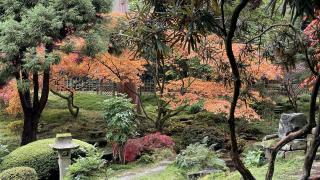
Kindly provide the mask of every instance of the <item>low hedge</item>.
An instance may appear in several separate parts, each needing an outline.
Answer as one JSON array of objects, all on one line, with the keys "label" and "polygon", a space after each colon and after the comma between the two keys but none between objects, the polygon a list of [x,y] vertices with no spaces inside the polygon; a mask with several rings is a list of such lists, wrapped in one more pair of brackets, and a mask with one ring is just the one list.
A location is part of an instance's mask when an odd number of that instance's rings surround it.
[{"label": "low hedge", "polygon": [[0,173],[0,180],[36,180],[38,179],[36,171],[32,168],[28,167],[13,167],[15,168],[8,169]]},{"label": "low hedge", "polygon": [[[34,142],[18,148],[9,154],[10,155],[5,156],[1,164],[1,170],[5,170],[11,168],[20,166],[24,166],[34,168],[38,175],[39,179],[53,179],[57,177],[59,172],[58,168],[58,164],[57,160],[58,156],[57,154],[49,145],[55,143],[55,139],[54,138],[50,139],[39,140]],[[86,149],[93,148],[93,146],[85,142],[78,140],[74,140],[72,141],[80,146],[80,148],[72,152],[72,157],[76,157],[80,155],[84,155],[86,150]]]}]

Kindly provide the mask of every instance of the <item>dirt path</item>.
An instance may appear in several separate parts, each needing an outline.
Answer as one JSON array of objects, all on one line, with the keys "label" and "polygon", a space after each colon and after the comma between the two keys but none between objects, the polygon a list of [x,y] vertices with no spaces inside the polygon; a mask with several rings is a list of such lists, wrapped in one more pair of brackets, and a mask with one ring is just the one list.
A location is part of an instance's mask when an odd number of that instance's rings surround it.
[{"label": "dirt path", "polygon": [[163,160],[165,161],[161,161],[160,163],[153,167],[151,167],[135,170],[129,171],[121,175],[114,177],[114,179],[119,180],[135,180],[139,178],[140,177],[146,176],[162,172],[163,171],[167,168],[168,165],[172,164],[173,161],[167,160]]}]

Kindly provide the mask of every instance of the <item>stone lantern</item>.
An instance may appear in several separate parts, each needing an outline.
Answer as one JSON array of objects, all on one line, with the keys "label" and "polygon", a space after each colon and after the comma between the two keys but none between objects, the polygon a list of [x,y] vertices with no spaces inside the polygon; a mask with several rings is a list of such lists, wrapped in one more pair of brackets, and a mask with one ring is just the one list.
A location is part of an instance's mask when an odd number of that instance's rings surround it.
[{"label": "stone lantern", "polygon": [[50,146],[55,150],[58,152],[58,159],[60,178],[58,179],[62,180],[66,173],[67,169],[71,163],[71,150],[79,147],[79,145],[73,143],[72,140],[72,135],[69,133],[65,133],[67,134],[57,134],[56,137],[55,144],[51,144]]}]

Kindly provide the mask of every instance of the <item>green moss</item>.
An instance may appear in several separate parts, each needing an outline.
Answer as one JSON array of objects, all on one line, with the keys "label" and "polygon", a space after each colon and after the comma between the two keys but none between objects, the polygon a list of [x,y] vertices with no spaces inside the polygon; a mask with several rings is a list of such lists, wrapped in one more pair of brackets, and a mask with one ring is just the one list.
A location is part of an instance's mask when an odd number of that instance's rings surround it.
[{"label": "green moss", "polygon": [[[54,138],[52,139],[46,139],[37,141],[21,147],[15,150],[5,157],[1,164],[1,169],[3,170],[19,166],[25,166],[30,167],[35,169],[38,174],[39,178],[50,178],[50,175],[58,171],[57,153],[48,145],[56,143]],[[93,146],[89,144],[79,140],[73,140],[75,144],[79,144],[81,148],[73,151],[73,156],[76,156],[82,153],[83,155],[83,149],[93,148]]]},{"label": "green moss", "polygon": [[0,179],[3,180],[36,180],[38,179],[36,171],[32,168],[26,167],[16,167],[3,171],[0,175]]}]

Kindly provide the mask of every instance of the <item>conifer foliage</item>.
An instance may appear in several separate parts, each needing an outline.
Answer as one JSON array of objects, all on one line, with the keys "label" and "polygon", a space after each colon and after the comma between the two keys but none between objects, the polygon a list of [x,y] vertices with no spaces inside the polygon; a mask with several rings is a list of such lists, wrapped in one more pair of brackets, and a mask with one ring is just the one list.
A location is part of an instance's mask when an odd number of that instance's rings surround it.
[{"label": "conifer foliage", "polygon": [[[21,144],[24,145],[36,140],[37,136],[37,129],[40,116],[47,102],[49,92],[50,72],[51,65],[57,63],[60,59],[56,51],[59,50],[59,43],[68,36],[72,35],[85,36],[89,34],[90,29],[94,29],[97,25],[103,21],[101,14],[108,11],[111,4],[110,0],[72,0],[68,1],[60,0],[52,0],[46,1],[36,0],[32,1],[12,0],[5,0],[0,2],[0,38],[1,66],[0,73],[6,75],[6,78],[1,78],[2,80],[14,78],[16,79],[19,96],[24,116],[24,125]],[[44,50],[42,51],[36,50],[40,47]]]}]

